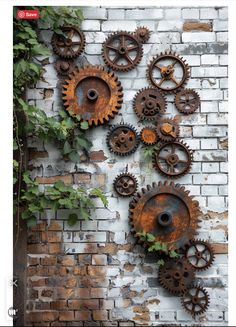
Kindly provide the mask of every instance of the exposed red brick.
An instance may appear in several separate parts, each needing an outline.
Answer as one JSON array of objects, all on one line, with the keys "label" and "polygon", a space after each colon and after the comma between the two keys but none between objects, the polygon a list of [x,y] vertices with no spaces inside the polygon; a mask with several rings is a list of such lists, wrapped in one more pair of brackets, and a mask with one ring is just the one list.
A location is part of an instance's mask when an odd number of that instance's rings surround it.
[{"label": "exposed red brick", "polygon": [[35,148],[29,148],[29,160],[32,160],[40,158],[47,158],[48,156],[48,152],[46,151],[39,151]]},{"label": "exposed red brick", "polygon": [[47,242],[54,243],[61,242],[62,240],[62,233],[58,232],[50,231],[44,231],[46,232],[42,232],[42,242]]},{"label": "exposed red brick", "polygon": [[93,313],[93,319],[96,321],[104,321],[108,320],[108,311],[104,310],[94,310]]},{"label": "exposed red brick", "polygon": [[106,182],[106,174],[96,174],[94,175],[97,186],[97,187],[101,187],[101,188],[105,186]]},{"label": "exposed red brick", "polygon": [[[91,254],[79,254],[78,256],[78,260],[81,266],[81,264],[83,264],[88,265],[86,264],[91,264]],[[97,251],[97,248],[96,249]]]},{"label": "exposed red brick", "polygon": [[62,244],[60,243],[54,243],[52,244],[48,244],[48,253],[51,254],[57,254],[62,253]]},{"label": "exposed red brick", "polygon": [[64,256],[60,258],[60,262],[62,266],[75,266],[77,262],[76,261],[74,258],[74,256],[69,255],[65,255],[67,256]]},{"label": "exposed red brick", "polygon": [[75,311],[75,319],[77,320],[86,321],[91,320],[91,312],[89,311]]},{"label": "exposed red brick", "polygon": [[59,312],[59,321],[71,321],[75,320],[75,318],[74,311],[62,311],[64,312]]},{"label": "exposed red brick", "polygon": [[35,323],[36,322],[40,322],[44,321],[46,322],[50,321],[54,321],[58,318],[59,314],[60,313],[56,312],[45,311],[43,312],[32,312],[28,314],[27,315],[27,321]]},{"label": "exposed red brick", "polygon": [[105,296],[105,292],[104,288],[91,288],[91,298],[99,298],[97,299],[101,298],[104,298]]},{"label": "exposed red brick", "polygon": [[113,243],[108,243],[106,244],[104,245],[106,246],[99,246],[98,249],[98,253],[102,253],[101,254],[105,253],[112,254],[116,254],[118,251],[119,250],[117,245]]},{"label": "exposed red brick", "polygon": [[67,308],[67,301],[65,300],[59,300],[51,302],[51,309],[54,310],[66,310]]},{"label": "exposed red brick", "polygon": [[92,258],[92,264],[95,265],[106,265],[107,263],[107,256],[102,254],[97,254],[99,255],[93,255]]},{"label": "exposed red brick", "polygon": [[226,243],[214,243],[212,244],[211,244],[213,248],[215,253],[218,254],[227,254],[228,252],[228,244]]},{"label": "exposed red brick", "polygon": [[212,23],[208,23],[193,21],[185,21],[183,27],[183,31],[192,31],[196,30],[205,31],[211,32],[213,30],[212,27]]},{"label": "exposed red brick", "polygon": [[50,302],[35,302],[35,310],[40,310],[44,311],[46,310],[50,310]]},{"label": "exposed red brick", "polygon": [[87,267],[85,266],[79,267],[81,266],[75,266],[74,269],[74,275],[86,276],[87,274]]},{"label": "exposed red brick", "polygon": [[69,309],[75,310],[86,309],[98,309],[99,307],[99,300],[95,299],[90,299],[88,300],[70,300],[68,301],[68,305]]},{"label": "exposed red brick", "polygon": [[29,244],[27,247],[27,249],[28,253],[33,254],[43,254],[48,253],[48,245],[46,244]]},{"label": "exposed red brick", "polygon": [[32,289],[30,289],[29,292],[29,299],[33,300],[38,299],[38,290]]},{"label": "exposed red brick", "polygon": [[73,181],[72,176],[73,175],[63,175],[59,176],[43,177],[37,177],[36,180],[39,184],[53,184],[57,182],[58,181],[62,181],[66,184],[72,184]]},{"label": "exposed red brick", "polygon": [[67,287],[68,288],[76,287],[77,283],[77,279],[74,277],[70,277],[68,278],[64,281],[63,286]]},{"label": "exposed red brick", "polygon": [[46,226],[46,222],[42,222],[36,225],[31,228],[31,231],[45,231],[47,224]]},{"label": "exposed red brick", "polygon": [[74,174],[74,183],[77,184],[90,184],[91,182],[91,174],[89,173],[78,173]]},{"label": "exposed red brick", "polygon": [[87,288],[76,288],[75,291],[75,298],[85,299],[89,299],[90,297],[90,290]]},{"label": "exposed red brick", "polygon": [[40,259],[42,260],[40,260],[42,265],[45,266],[54,266],[57,262],[57,257],[55,256],[47,256],[43,258]]},{"label": "exposed red brick", "polygon": [[33,266],[39,265],[40,263],[40,258],[34,257],[32,257],[28,256],[28,265]]},{"label": "exposed red brick", "polygon": [[105,267],[97,266],[89,266],[88,269],[88,274],[92,276],[104,276],[106,272],[106,268]]},{"label": "exposed red brick", "polygon": [[44,289],[43,291],[42,289],[41,296],[44,297],[52,297],[53,293],[53,290],[51,289]]},{"label": "exposed red brick", "polygon": [[48,231],[59,231],[63,230],[63,228],[61,224],[58,224],[60,223],[54,220],[53,220],[49,222],[51,223],[50,224],[47,228]]},{"label": "exposed red brick", "polygon": [[107,158],[104,154],[104,151],[102,150],[98,150],[100,151],[94,151],[90,152],[89,157],[90,155],[90,160],[93,161],[101,162],[107,160]]},{"label": "exposed red brick", "polygon": [[36,278],[38,279],[33,278],[31,279],[29,279],[29,286],[32,287],[42,287],[46,285],[45,282],[45,278]]},{"label": "exposed red brick", "polygon": [[56,288],[55,294],[57,299],[68,299],[73,298],[75,297],[76,289],[77,288],[73,289],[70,289],[62,287],[57,287],[59,288]]}]

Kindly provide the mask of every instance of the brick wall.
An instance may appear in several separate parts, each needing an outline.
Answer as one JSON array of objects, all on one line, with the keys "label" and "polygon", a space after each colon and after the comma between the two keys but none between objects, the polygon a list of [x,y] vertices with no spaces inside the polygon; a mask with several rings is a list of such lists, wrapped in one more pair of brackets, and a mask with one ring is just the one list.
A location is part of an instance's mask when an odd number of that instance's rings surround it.
[{"label": "brick wall", "polygon": [[[144,255],[143,247],[136,245],[131,235],[128,219],[128,204],[130,200],[117,197],[113,192],[112,181],[118,173],[124,172],[126,168],[137,177],[140,189],[153,181],[165,180],[143,159],[141,147],[131,156],[120,159],[108,151],[104,141],[108,130],[107,126],[93,128],[88,133],[93,143],[90,161],[79,165],[63,161],[61,154],[52,144],[43,144],[29,138],[31,164],[34,169],[32,173],[42,185],[53,184],[58,178],[70,183],[88,187],[96,186],[101,187],[109,198],[109,205],[106,210],[97,200],[97,210],[89,221],[80,221],[73,227],[68,226],[66,220],[69,210],[60,210],[55,214],[49,210],[39,217],[39,224],[28,233],[28,289],[27,310],[28,324],[32,326],[133,326],[140,325],[225,326],[227,319],[227,125],[227,52],[227,8],[113,8],[84,8],[85,19],[82,25],[87,41],[84,55],[91,64],[104,64],[100,55],[102,43],[110,32],[120,30],[134,31],[137,26],[147,26],[152,32],[150,39],[144,46],[144,56],[138,67],[127,73],[117,73],[124,89],[124,103],[121,110],[111,123],[127,122],[133,124],[140,131],[142,127],[132,109],[132,99],[139,89],[148,86],[146,78],[146,67],[153,55],[170,49],[184,56],[191,68],[191,76],[187,87],[195,89],[201,96],[201,110],[189,116],[180,115],[173,104],[173,96],[168,96],[167,116],[177,115],[181,124],[180,136],[195,150],[193,166],[189,174],[181,178],[177,182],[186,186],[200,203],[202,211],[202,220],[199,237],[214,243],[216,254],[214,265],[209,269],[198,276],[200,283],[208,289],[211,300],[209,310],[199,318],[193,319],[182,310],[179,298],[170,295],[158,285],[156,264],[152,257]],[[44,64],[44,80],[38,82],[35,88],[28,90],[28,99],[44,110],[49,116],[55,115],[62,106],[61,97],[57,76],[54,68],[55,56],[51,56]],[[52,31],[42,29],[41,38],[50,46]]]}]

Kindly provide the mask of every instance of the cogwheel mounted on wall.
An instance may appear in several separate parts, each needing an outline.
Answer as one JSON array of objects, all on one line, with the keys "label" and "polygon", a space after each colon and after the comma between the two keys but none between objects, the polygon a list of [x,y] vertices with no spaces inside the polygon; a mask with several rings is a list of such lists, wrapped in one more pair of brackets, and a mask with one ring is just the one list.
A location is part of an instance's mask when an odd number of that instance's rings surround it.
[{"label": "cogwheel mounted on wall", "polygon": [[194,317],[203,313],[208,309],[210,301],[208,292],[203,288],[199,286],[193,286],[188,288],[184,295],[182,296],[181,301],[183,307],[186,311],[186,312],[190,314]]},{"label": "cogwheel mounted on wall", "polygon": [[172,142],[168,142],[161,145],[153,154],[152,163],[153,161],[153,167],[160,173],[165,176],[175,178],[180,177],[188,173],[190,170],[193,159],[193,151],[185,144],[181,141],[174,141]]},{"label": "cogwheel mounted on wall", "polygon": [[136,67],[140,62],[142,58],[143,53],[142,44],[136,36],[132,33],[121,31],[113,34],[109,35],[105,42],[103,43],[102,50],[102,56],[106,65],[114,70],[119,71],[129,71]]},{"label": "cogwheel mounted on wall", "polygon": [[156,131],[154,127],[148,126],[143,128],[140,133],[140,138],[142,142],[146,145],[153,145],[157,143],[158,141],[158,136]]},{"label": "cogwheel mounted on wall", "polygon": [[186,83],[190,76],[190,70],[188,65],[185,60],[174,52],[175,53],[169,52],[162,53],[153,58],[153,59],[148,66],[147,77],[151,84],[158,88],[163,92],[168,93],[174,93],[185,86]]},{"label": "cogwheel mounted on wall", "polygon": [[138,117],[142,120],[147,120],[151,121],[156,120],[160,117],[160,115],[165,113],[167,106],[166,98],[165,97],[160,91],[155,88],[151,87],[147,87],[147,88],[142,89],[137,92],[133,100],[133,108]]},{"label": "cogwheel mounted on wall", "polygon": [[134,175],[133,175],[129,173],[122,173],[116,177],[113,183],[115,191],[116,191],[119,196],[126,197],[133,195],[137,190],[138,184],[137,180]]},{"label": "cogwheel mounted on wall", "polygon": [[149,40],[150,36],[150,32],[148,28],[143,26],[142,27],[138,27],[135,31],[134,34],[138,39],[141,43],[145,43]]},{"label": "cogwheel mounted on wall", "polygon": [[188,261],[196,270],[200,271],[208,269],[213,263],[214,261],[214,251],[212,247],[208,242],[201,240],[191,240],[190,244],[187,247],[185,253],[185,257]]},{"label": "cogwheel mounted on wall", "polygon": [[118,111],[121,107],[123,100],[123,94],[121,84],[113,72],[107,70],[101,66],[95,66],[89,65],[82,68],[77,67],[70,75],[63,86],[63,101],[66,108],[71,115],[80,115],[83,120],[88,122],[89,126],[107,123],[110,119],[114,118],[114,115],[118,113]]},{"label": "cogwheel mounted on wall", "polygon": [[186,114],[186,115],[191,114],[197,110],[199,108],[200,104],[200,98],[197,92],[191,89],[184,89],[182,90],[176,94],[175,99],[175,104],[177,108],[181,113]]},{"label": "cogwheel mounted on wall", "polygon": [[157,125],[156,129],[158,136],[161,141],[168,142],[174,141],[175,139],[179,137],[179,125],[175,119],[163,118],[162,118],[157,121]]},{"label": "cogwheel mounted on wall", "polygon": [[193,200],[193,198],[185,188],[179,184],[175,184],[172,182],[160,182],[157,184],[153,182],[152,186],[149,185],[144,189],[136,194],[130,203],[129,208],[129,215],[131,230],[135,235],[136,237],[140,238],[139,232],[140,233],[144,232],[153,234],[158,242],[165,243],[169,249],[178,250],[176,249],[184,248],[197,233],[198,223],[200,222],[198,218],[200,212],[198,201]]},{"label": "cogwheel mounted on wall", "polygon": [[110,131],[108,132],[106,142],[107,140],[107,145],[110,151],[117,155],[124,156],[129,155],[135,152],[139,144],[139,136],[135,129],[132,125],[126,124],[120,124],[112,127]]},{"label": "cogwheel mounted on wall", "polygon": [[65,78],[63,77],[68,77],[74,70],[76,66],[73,60],[62,60],[60,59],[56,61],[55,66],[55,67],[57,71],[59,76]]},{"label": "cogwheel mounted on wall", "polygon": [[52,37],[51,43],[52,43],[53,50],[56,54],[62,58],[69,59],[75,58],[79,56],[84,50],[85,44],[85,38],[84,34],[81,30],[74,26],[64,26],[60,29],[62,30],[62,34],[58,34],[54,33]]}]

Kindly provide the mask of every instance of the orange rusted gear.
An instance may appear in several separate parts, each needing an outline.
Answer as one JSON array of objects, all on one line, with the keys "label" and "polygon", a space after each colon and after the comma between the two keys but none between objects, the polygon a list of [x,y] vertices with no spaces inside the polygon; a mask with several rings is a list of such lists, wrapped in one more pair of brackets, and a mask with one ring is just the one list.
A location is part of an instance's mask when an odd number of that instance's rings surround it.
[{"label": "orange rusted gear", "polygon": [[200,286],[192,286],[187,288],[187,290],[182,297],[181,300],[182,305],[186,312],[191,314],[194,317],[203,313],[208,309],[210,301],[209,295],[205,288],[204,288]]},{"label": "orange rusted gear", "polygon": [[140,133],[140,138],[142,142],[146,145],[153,145],[157,143],[158,139],[157,133],[154,127],[152,127],[148,126],[143,128]]},{"label": "orange rusted gear", "polygon": [[159,242],[165,243],[169,249],[177,250],[185,247],[197,232],[196,230],[198,227],[199,205],[198,201],[193,200],[193,198],[185,188],[179,184],[170,183],[166,182],[153,183],[152,186],[148,185],[142,192],[136,194],[130,203],[129,208],[129,217],[132,230],[136,237],[140,238],[139,233],[145,232],[153,234]]},{"label": "orange rusted gear", "polygon": [[150,37],[150,32],[148,28],[143,26],[142,27],[138,27],[135,31],[134,34],[138,39],[141,43],[146,43]]},{"label": "orange rusted gear", "polygon": [[184,89],[182,90],[176,94],[175,99],[175,104],[177,108],[181,113],[186,114],[186,115],[191,114],[197,110],[199,108],[200,104],[200,98],[197,92],[191,89]]},{"label": "orange rusted gear", "polygon": [[158,120],[156,131],[160,140],[166,142],[174,141],[179,135],[179,126],[175,119],[164,118]]},{"label": "orange rusted gear", "polygon": [[[190,71],[189,67],[184,59],[174,52],[172,53],[171,51],[169,52],[162,53],[153,58],[148,67],[147,73],[147,77],[151,84],[159,89],[164,92],[175,92],[182,88],[183,88],[190,76]],[[181,76],[176,76],[176,71],[181,69]]]},{"label": "orange rusted gear", "polygon": [[96,65],[96,66],[89,65],[82,68],[76,67],[63,86],[63,99],[65,107],[71,115],[79,115],[83,120],[88,122],[89,126],[103,124],[107,122],[117,114],[119,109],[120,109],[123,101],[123,94],[121,85],[114,73],[105,69],[104,67]]}]

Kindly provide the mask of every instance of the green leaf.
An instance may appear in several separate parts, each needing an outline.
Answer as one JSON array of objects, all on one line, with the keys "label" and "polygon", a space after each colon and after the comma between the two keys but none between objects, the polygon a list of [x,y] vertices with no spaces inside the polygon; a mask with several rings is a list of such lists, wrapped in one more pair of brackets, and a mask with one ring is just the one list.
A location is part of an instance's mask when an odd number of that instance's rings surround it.
[{"label": "green leaf", "polygon": [[41,208],[33,203],[31,203],[30,205],[29,203],[28,209],[32,212],[36,212],[40,211]]},{"label": "green leaf", "polygon": [[154,242],[155,240],[156,239],[154,235],[150,233],[147,233],[146,236],[148,242]]},{"label": "green leaf", "polygon": [[107,204],[108,206],[108,201],[107,197],[103,194],[101,190],[97,188],[95,188],[91,190],[90,193],[91,196],[95,196],[100,198],[106,208]]},{"label": "green leaf", "polygon": [[63,149],[63,154],[67,154],[71,153],[72,149],[70,144],[67,140],[64,144]]},{"label": "green leaf", "polygon": [[162,259],[161,259],[157,261],[157,264],[159,267],[164,265],[165,263],[166,262]]},{"label": "green leaf", "polygon": [[15,50],[28,50],[28,48],[22,43],[20,43],[13,46],[14,51]]},{"label": "green leaf", "polygon": [[32,216],[31,218],[27,219],[27,227],[31,228],[32,227],[36,225],[37,224],[37,220],[36,217]]},{"label": "green leaf", "polygon": [[78,163],[76,162],[80,162],[80,154],[76,151],[72,150],[74,151],[71,151],[68,155],[69,159],[73,162]]},{"label": "green leaf", "polygon": [[49,55],[50,53],[50,52],[44,45],[40,44],[37,44],[33,46],[31,50],[33,55]]},{"label": "green leaf", "polygon": [[91,142],[85,139],[78,137],[74,140],[75,142],[75,146],[77,150],[78,148],[78,150],[82,148],[86,148],[84,149],[89,150],[92,144],[91,143]]},{"label": "green leaf", "polygon": [[88,220],[90,218],[90,214],[88,210],[82,207],[80,207],[79,210],[80,214],[83,219]]},{"label": "green leaf", "polygon": [[31,185],[35,183],[33,181],[30,177],[30,176],[29,172],[24,172],[23,175],[23,180],[26,184],[30,184]]},{"label": "green leaf", "polygon": [[71,226],[75,225],[78,219],[78,218],[77,214],[73,213],[75,214],[70,214],[68,218],[68,225]]},{"label": "green leaf", "polygon": [[87,121],[84,121],[80,123],[80,128],[84,130],[86,130],[90,127],[89,126]]},{"label": "green leaf", "polygon": [[38,65],[34,63],[30,63],[29,66],[30,69],[34,71],[37,75],[40,75],[41,71],[41,67]]},{"label": "green leaf", "polygon": [[17,150],[18,148],[18,147],[17,143],[15,139],[13,139],[13,150]]},{"label": "green leaf", "polygon": [[176,253],[176,251],[175,250],[171,250],[169,253],[169,256],[172,258],[176,258],[180,256]]},{"label": "green leaf", "polygon": [[63,118],[67,118],[68,116],[68,115],[65,110],[60,110],[59,113],[60,117]]}]

